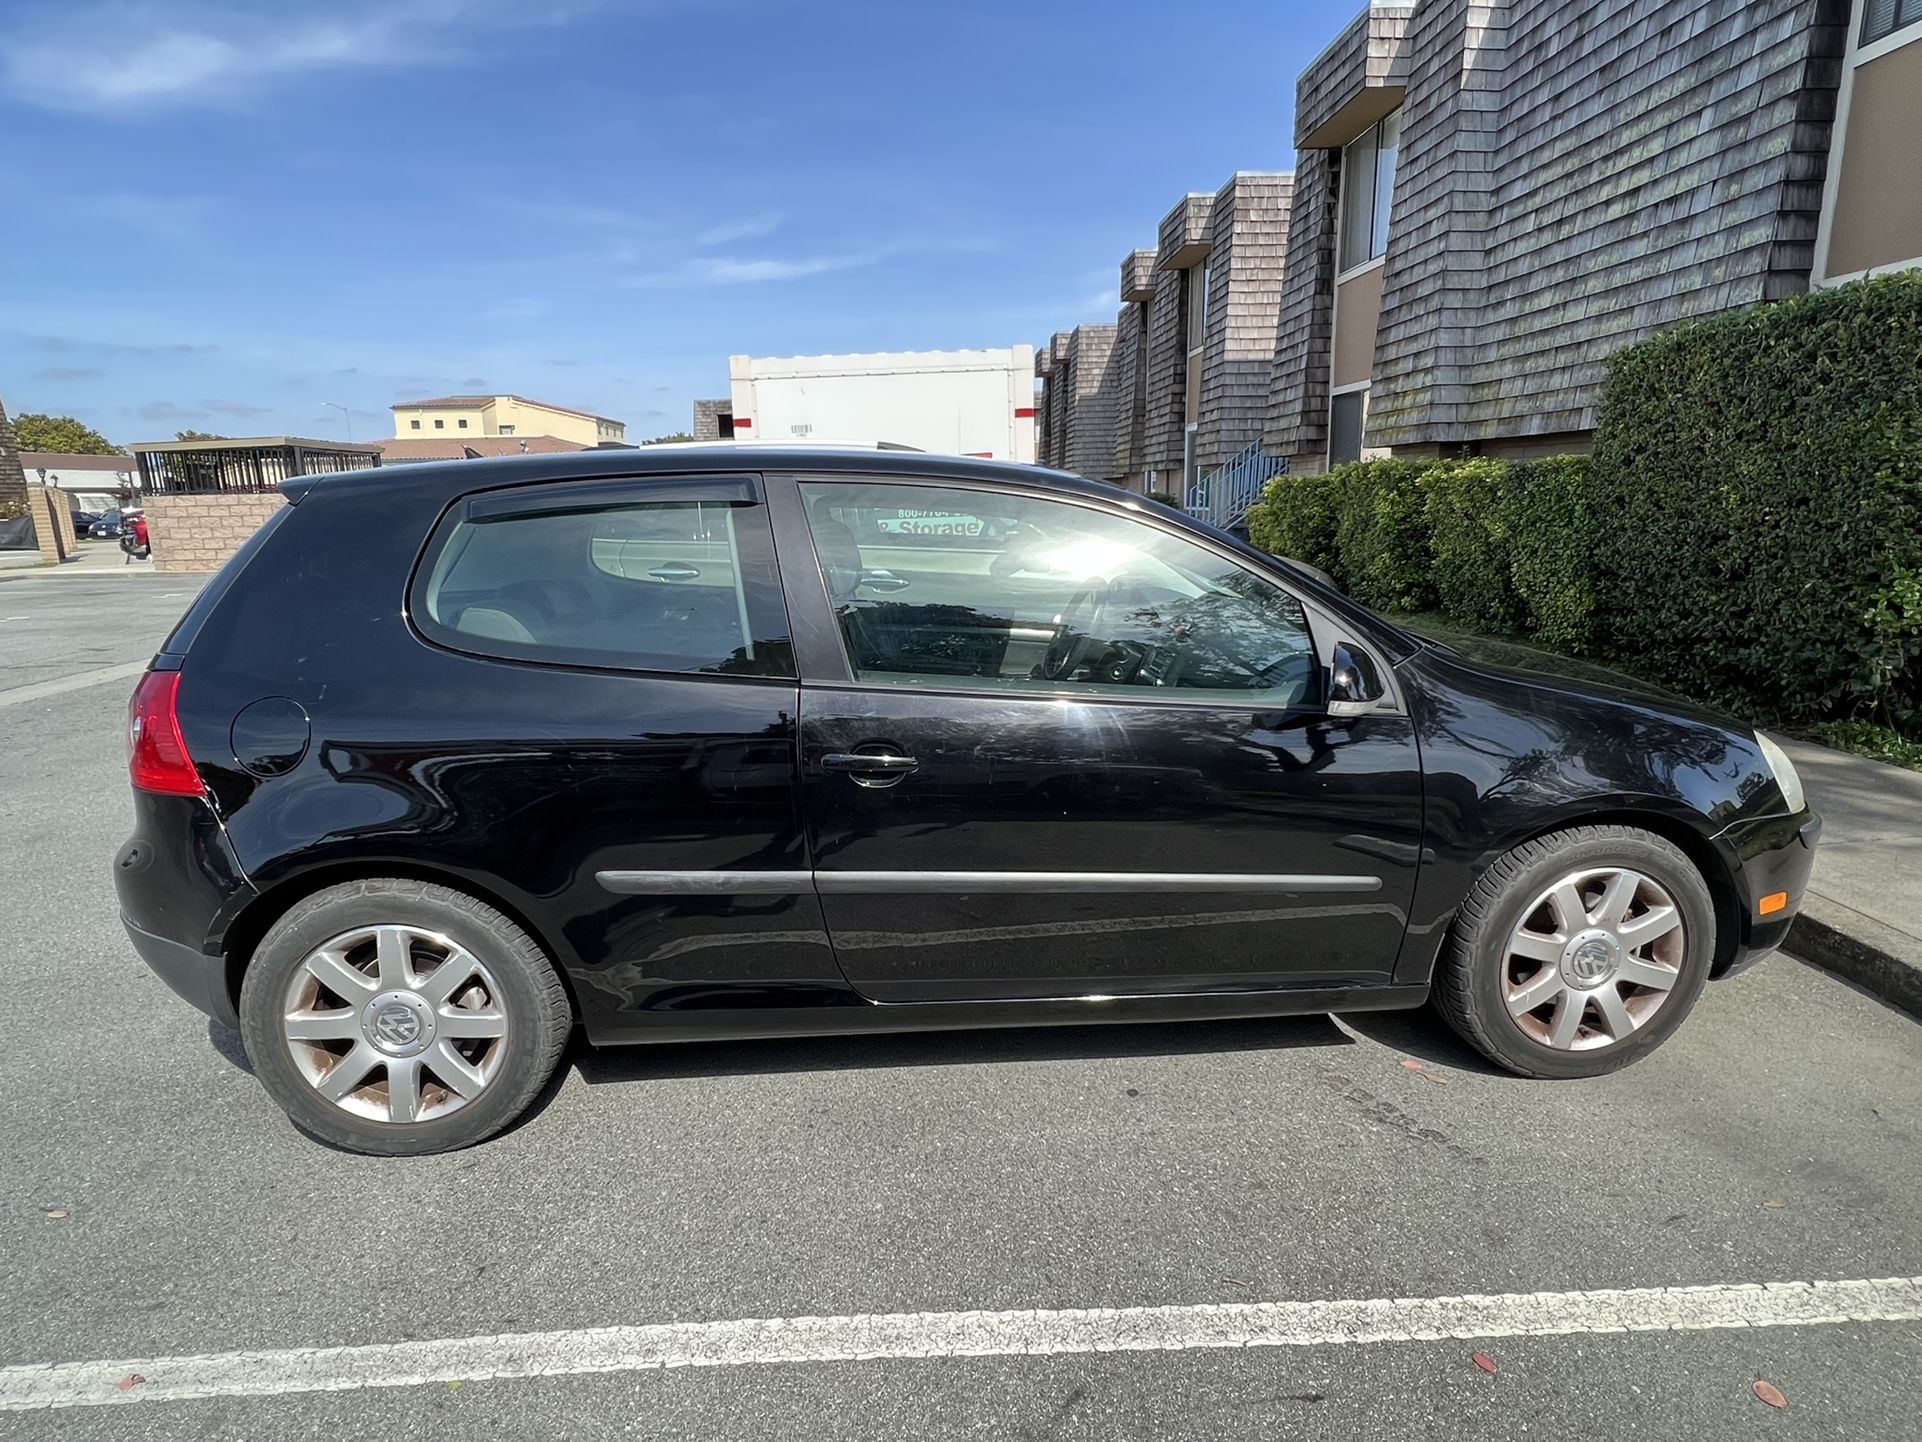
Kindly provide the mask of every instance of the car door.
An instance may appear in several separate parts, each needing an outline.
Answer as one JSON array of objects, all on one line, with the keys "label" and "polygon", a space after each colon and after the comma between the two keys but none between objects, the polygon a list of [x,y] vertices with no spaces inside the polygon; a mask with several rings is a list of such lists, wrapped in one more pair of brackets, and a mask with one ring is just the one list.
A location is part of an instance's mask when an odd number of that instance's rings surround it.
[{"label": "car door", "polygon": [[1422,795],[1411,720],[1394,696],[1365,717],[1337,718],[1325,698],[1334,646],[1359,640],[1232,552],[1138,507],[1057,492],[907,476],[769,478],[800,667],[803,810],[818,892],[842,972],[868,998],[895,1002],[1269,989],[1388,979],[1402,938],[1419,857]]},{"label": "car door", "polygon": [[634,1032],[699,1010],[846,995],[827,944],[807,865],[796,794],[796,684],[788,626],[758,477],[721,475],[564,482],[483,490],[463,498],[443,517],[422,558],[409,599],[412,623],[431,646],[412,659],[407,693],[367,698],[381,709],[380,734],[418,737],[405,745],[340,749],[341,765],[394,796],[402,834],[438,863],[505,879],[543,930],[564,937],[582,967],[574,979],[590,1027],[602,1037]]}]

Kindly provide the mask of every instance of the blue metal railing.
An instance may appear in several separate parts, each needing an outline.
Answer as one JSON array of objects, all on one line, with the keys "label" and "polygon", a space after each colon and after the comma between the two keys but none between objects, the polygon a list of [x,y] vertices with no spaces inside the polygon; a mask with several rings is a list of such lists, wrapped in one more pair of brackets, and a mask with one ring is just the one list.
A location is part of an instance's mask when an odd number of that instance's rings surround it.
[{"label": "blue metal railing", "polygon": [[1258,441],[1250,444],[1230,463],[1202,476],[1187,492],[1184,508],[1191,514],[1221,528],[1233,530],[1245,526],[1248,509],[1259,500],[1268,481],[1288,470],[1287,459],[1263,454]]}]

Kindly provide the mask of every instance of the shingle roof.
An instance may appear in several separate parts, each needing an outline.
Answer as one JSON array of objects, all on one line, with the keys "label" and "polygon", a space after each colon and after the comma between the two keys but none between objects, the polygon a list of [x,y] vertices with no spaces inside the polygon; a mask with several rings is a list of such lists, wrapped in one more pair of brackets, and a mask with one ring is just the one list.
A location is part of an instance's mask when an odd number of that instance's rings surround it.
[{"label": "shingle roof", "polygon": [[63,453],[44,453],[23,451],[18,454],[22,465],[29,472],[39,469],[56,470],[90,470],[128,472],[137,470],[137,461],[130,455],[106,455]]}]

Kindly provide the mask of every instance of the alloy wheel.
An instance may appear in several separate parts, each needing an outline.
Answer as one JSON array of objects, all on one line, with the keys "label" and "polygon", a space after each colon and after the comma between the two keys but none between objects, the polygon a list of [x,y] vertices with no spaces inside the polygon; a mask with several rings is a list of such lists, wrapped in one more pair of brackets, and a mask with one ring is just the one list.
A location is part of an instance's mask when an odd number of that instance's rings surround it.
[{"label": "alloy wheel", "polygon": [[1670,892],[1648,875],[1627,868],[1607,867],[1571,872],[1536,898],[1509,936],[1503,958],[1503,998],[1509,1018],[1531,1040],[1556,1050],[1587,1050],[1616,1044],[1647,1024],[1672,995],[1688,950],[1682,912]]},{"label": "alloy wheel", "polygon": [[493,1081],[505,1057],[509,1020],[500,988],[486,964],[445,935],[409,925],[370,925],[338,934],[311,951],[293,973],[284,994],[280,1026],[296,1068],[323,1098],[359,1117],[380,1122],[407,1123],[437,1119],[477,1099]]}]

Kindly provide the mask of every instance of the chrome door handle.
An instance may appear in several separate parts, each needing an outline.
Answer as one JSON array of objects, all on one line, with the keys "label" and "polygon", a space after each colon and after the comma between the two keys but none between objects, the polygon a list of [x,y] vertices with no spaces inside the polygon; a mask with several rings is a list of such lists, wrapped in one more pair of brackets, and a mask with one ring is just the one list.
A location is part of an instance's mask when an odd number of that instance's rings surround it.
[{"label": "chrome door handle", "polygon": [[822,756],[820,764],[824,771],[855,773],[905,774],[918,769],[918,760],[914,757],[888,753],[827,753]]}]

